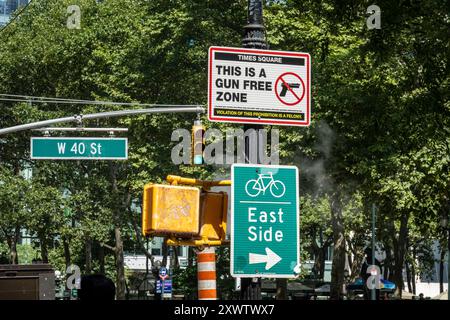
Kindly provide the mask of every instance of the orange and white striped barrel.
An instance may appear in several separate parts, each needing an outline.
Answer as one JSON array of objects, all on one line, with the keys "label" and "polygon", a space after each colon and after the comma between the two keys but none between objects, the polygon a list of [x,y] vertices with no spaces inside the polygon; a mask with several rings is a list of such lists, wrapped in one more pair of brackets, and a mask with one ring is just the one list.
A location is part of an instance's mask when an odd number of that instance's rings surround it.
[{"label": "orange and white striped barrel", "polygon": [[197,252],[198,283],[198,300],[217,300],[216,279],[216,273],[215,250],[214,246]]}]

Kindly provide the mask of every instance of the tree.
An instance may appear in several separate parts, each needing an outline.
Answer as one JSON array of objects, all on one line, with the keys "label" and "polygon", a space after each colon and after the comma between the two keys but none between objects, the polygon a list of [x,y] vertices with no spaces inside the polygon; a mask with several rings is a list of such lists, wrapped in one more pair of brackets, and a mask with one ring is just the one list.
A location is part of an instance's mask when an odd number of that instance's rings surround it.
[{"label": "tree", "polygon": [[49,246],[52,246],[54,239],[59,233],[59,229],[63,221],[62,214],[64,209],[62,196],[58,189],[49,186],[45,186],[31,181],[31,185],[28,191],[24,196],[26,205],[26,210],[28,210],[28,214],[25,222],[28,230],[35,233],[40,243],[41,255],[43,263],[48,263],[49,259],[48,254]]},{"label": "tree", "polygon": [[[442,90],[447,86],[449,74],[445,56],[449,49],[448,36],[444,30],[448,24],[438,2],[430,1],[425,5],[417,3],[393,3],[385,1],[377,4],[382,8],[382,30],[366,30],[364,14],[366,10],[365,3],[327,1],[316,4],[305,1],[289,1],[273,7],[270,18],[269,39],[277,49],[304,50],[312,53],[314,81],[313,89],[314,105],[313,122],[319,120],[325,121],[335,134],[329,161],[324,170],[335,186],[358,187],[362,190],[367,202],[376,202],[381,211],[394,226],[388,235],[395,246],[393,277],[398,287],[402,287],[402,272],[406,252],[405,247],[411,215],[424,217],[425,221],[437,220],[436,212],[444,205],[448,176],[441,170],[448,170],[448,116],[448,90]],[[290,134],[293,143],[288,148],[303,156],[315,157],[307,147],[299,149],[297,144],[301,136],[307,144],[314,131],[306,134]],[[334,216],[335,247],[340,239],[341,217],[337,212]],[[439,28],[432,28],[427,18],[431,13],[439,22]],[[339,288],[338,279],[333,279],[332,287]],[[424,126],[423,118],[429,119]]]},{"label": "tree", "polygon": [[29,186],[27,182],[22,176],[13,174],[10,170],[2,168],[0,170],[0,235],[6,240],[9,250],[9,260],[11,264],[18,264],[18,259],[17,246],[22,229],[25,227],[27,216],[27,212],[25,206],[24,196],[28,192]]},{"label": "tree", "polygon": [[325,271],[325,263],[326,255],[332,243],[332,234],[330,210],[329,202],[326,196],[314,199],[308,195],[301,198],[301,209],[300,207],[301,219],[300,232],[302,248],[310,249],[310,258],[314,258],[313,272],[315,276],[314,279],[321,279],[323,282]]}]

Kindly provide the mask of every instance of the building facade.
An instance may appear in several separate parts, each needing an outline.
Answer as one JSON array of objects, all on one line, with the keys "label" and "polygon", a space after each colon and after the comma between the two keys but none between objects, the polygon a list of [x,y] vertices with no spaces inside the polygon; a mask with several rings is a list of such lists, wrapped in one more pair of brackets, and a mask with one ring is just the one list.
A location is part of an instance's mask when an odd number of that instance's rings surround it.
[{"label": "building facade", "polygon": [[[147,267],[146,263],[147,257],[139,252],[126,252],[124,256],[124,262],[127,269],[137,272],[145,272]],[[170,251],[176,249],[178,258],[178,263],[181,268],[185,268],[188,264],[188,247],[184,246],[180,246],[178,247],[169,247],[169,254],[167,258],[167,267],[172,265],[171,257],[173,256]],[[149,247],[146,249],[153,255],[155,263],[158,262],[162,262],[163,258],[162,251],[162,247],[164,239],[160,237],[154,237],[150,243],[149,241]],[[151,270],[152,266],[151,263],[152,262],[148,261],[148,266]]]},{"label": "building facade", "polygon": [[30,0],[0,0],[0,26],[6,25],[11,17],[11,14],[15,11],[22,6],[26,5],[29,1]]}]

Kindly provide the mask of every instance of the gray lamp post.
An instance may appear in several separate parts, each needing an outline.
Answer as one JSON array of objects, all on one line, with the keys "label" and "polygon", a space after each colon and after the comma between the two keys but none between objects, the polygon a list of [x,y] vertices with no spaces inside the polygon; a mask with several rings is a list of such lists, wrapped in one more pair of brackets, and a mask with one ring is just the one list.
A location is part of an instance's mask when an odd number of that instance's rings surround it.
[{"label": "gray lamp post", "polygon": [[442,228],[447,231],[448,236],[447,243],[447,291],[447,299],[450,300],[450,296],[449,292],[450,286],[450,230],[449,219],[448,215],[442,215],[441,219],[440,224]]}]

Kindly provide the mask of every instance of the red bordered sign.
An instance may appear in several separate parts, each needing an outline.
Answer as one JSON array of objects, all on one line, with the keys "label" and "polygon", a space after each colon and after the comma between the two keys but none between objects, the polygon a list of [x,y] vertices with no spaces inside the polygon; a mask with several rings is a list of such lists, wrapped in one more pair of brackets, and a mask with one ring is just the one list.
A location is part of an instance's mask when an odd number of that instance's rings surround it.
[{"label": "red bordered sign", "polygon": [[246,123],[252,123],[274,125],[309,126],[311,117],[311,59],[309,53],[218,47],[210,47],[209,52],[208,79],[208,117],[210,121],[221,122]]}]

